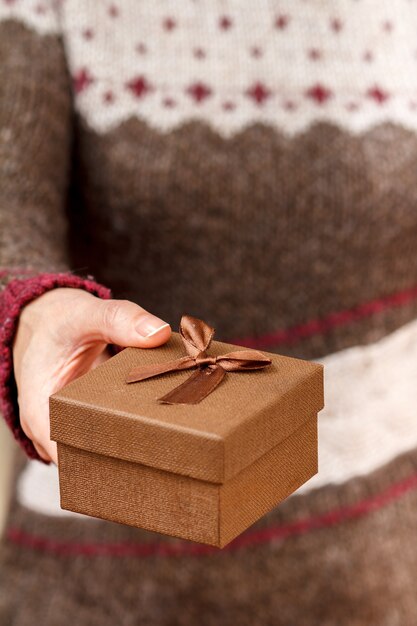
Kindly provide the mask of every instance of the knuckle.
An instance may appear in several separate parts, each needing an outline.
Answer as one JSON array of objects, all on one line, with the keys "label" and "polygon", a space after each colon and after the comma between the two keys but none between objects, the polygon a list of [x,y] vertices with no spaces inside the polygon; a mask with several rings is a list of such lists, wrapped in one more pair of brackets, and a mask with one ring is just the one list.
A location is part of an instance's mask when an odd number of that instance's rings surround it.
[{"label": "knuckle", "polygon": [[29,410],[20,413],[20,424],[22,429],[28,438],[30,438],[35,445],[35,441],[38,445],[44,446],[44,441],[47,437],[45,427],[43,423],[39,419],[34,417],[34,412]]},{"label": "knuckle", "polygon": [[[111,300],[103,301],[101,312],[102,318],[102,323],[107,330],[119,324],[128,322],[132,312],[132,308],[134,305],[129,300],[123,299],[118,300]],[[139,311],[142,311],[141,307]]]},{"label": "knuckle", "polygon": [[26,436],[30,439],[33,440],[34,436],[33,431],[31,427],[30,421],[24,416],[20,416],[20,421],[21,427]]},{"label": "knuckle", "polygon": [[50,457],[43,447],[43,446],[36,442],[33,442],[35,449],[41,458],[46,461],[50,461],[51,460]]},{"label": "knuckle", "polygon": [[18,397],[19,413],[19,417],[20,425],[26,436],[32,439],[34,438],[33,425],[33,421],[31,418],[31,413],[30,408],[26,406],[26,403],[23,403],[21,399]]},{"label": "knuckle", "polygon": [[121,311],[122,301],[113,300],[109,300],[103,303],[101,314],[102,318],[102,322],[105,328],[110,328],[115,325],[120,317]]}]

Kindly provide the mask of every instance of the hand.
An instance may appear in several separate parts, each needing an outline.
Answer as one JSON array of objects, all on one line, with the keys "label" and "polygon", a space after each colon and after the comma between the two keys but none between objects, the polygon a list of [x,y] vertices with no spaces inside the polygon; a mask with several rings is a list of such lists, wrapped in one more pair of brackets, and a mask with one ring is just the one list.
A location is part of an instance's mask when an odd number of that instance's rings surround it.
[{"label": "hand", "polygon": [[14,372],[17,385],[20,422],[25,434],[32,440],[39,455],[45,460],[57,463],[56,443],[50,440],[49,409],[49,396],[57,391],[70,381],[80,376],[109,358],[107,344],[112,343],[124,347],[152,348],[165,343],[171,335],[171,329],[169,325],[136,304],[126,300],[103,300],[81,289],[59,288],[47,292],[24,307],[21,313],[13,347]]}]

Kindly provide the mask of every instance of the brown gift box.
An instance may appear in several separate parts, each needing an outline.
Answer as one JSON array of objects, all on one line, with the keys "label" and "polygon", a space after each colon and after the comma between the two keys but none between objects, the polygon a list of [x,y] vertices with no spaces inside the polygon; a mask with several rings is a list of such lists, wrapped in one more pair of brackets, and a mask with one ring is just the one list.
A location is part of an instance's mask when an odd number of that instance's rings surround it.
[{"label": "brown gift box", "polygon": [[[317,414],[323,407],[323,366],[317,363],[264,352],[273,362],[262,370],[229,372],[212,392],[196,404],[161,404],[156,400],[190,377],[190,370],[170,372],[132,384],[125,383],[127,373],[138,366],[160,363],[185,356],[184,344],[180,334],[174,332],[169,341],[161,347],[150,349],[127,348],[100,366],[72,382],[50,397],[51,439],[57,441],[61,508],[211,545],[223,547],[318,472]],[[208,351],[211,357],[221,355],[239,347],[213,340]]]}]

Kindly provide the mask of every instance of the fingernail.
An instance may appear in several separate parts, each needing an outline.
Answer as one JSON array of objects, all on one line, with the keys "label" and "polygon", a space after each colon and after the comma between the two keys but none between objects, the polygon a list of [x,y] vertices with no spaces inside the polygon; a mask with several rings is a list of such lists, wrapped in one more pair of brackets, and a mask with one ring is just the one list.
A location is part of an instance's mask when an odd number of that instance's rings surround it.
[{"label": "fingernail", "polygon": [[135,328],[138,333],[143,337],[151,337],[170,325],[152,316],[151,316],[140,319],[142,320],[137,324]]}]

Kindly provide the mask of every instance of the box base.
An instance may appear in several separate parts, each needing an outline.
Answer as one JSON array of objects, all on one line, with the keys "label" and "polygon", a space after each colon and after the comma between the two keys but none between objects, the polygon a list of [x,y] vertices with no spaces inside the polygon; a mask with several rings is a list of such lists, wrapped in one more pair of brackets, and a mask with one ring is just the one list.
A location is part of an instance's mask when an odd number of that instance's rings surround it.
[{"label": "box base", "polygon": [[283,500],[310,478],[318,471],[317,415],[314,415],[286,439],[231,479],[222,484],[207,482],[143,465],[93,453],[58,442],[58,461],[60,484],[61,508],[76,512],[218,547],[223,547]]}]

